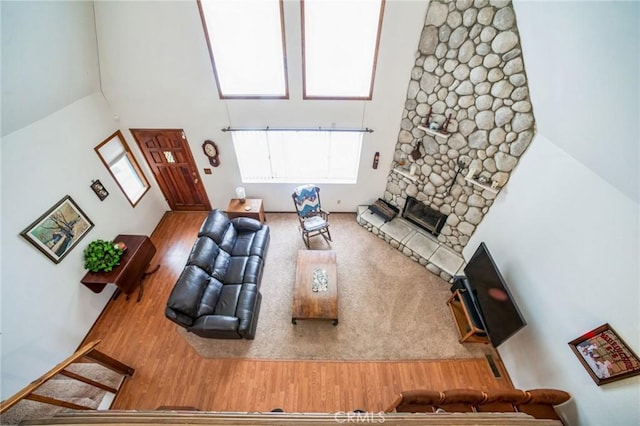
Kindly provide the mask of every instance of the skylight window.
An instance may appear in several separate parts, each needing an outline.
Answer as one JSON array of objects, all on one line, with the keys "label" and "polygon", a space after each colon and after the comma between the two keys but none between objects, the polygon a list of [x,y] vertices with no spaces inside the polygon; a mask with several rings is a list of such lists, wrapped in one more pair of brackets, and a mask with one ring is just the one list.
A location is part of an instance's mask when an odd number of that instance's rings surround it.
[{"label": "skylight window", "polygon": [[200,11],[219,92],[221,98],[288,98],[288,92],[285,59],[282,0],[197,0]]},{"label": "skylight window", "polygon": [[304,99],[322,98],[341,99],[372,99],[372,94],[380,32],[384,7],[384,0],[333,1],[321,0],[302,0],[302,20],[304,75]]}]

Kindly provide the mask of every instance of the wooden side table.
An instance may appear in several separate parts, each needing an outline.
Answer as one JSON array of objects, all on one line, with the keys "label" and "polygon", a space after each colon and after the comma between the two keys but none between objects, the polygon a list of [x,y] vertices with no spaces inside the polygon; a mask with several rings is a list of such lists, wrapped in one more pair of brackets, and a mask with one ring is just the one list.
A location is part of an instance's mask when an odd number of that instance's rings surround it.
[{"label": "wooden side table", "polygon": [[122,242],[128,247],[120,259],[119,265],[109,272],[89,272],[82,278],[81,282],[95,293],[100,293],[107,284],[115,284],[118,288],[118,290],[125,293],[128,299],[137,287],[138,289],[138,295],[137,302],[141,300],[143,293],[143,280],[146,276],[156,272],[160,265],[159,264],[150,271],[146,272],[148,266],[156,252],[156,248],[147,236],[137,235],[118,235],[112,240],[115,242]]},{"label": "wooden side table", "polygon": [[264,223],[266,219],[264,211],[263,199],[251,199],[247,198],[243,204],[240,199],[232,198],[229,203],[226,212],[230,219],[238,217],[250,217]]}]

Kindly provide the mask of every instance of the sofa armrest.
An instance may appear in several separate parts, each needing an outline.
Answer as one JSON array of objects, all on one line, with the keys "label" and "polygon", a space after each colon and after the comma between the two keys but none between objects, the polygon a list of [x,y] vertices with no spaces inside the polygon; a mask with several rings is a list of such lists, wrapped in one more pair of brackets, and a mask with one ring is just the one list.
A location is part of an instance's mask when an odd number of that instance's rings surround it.
[{"label": "sofa armrest", "polygon": [[238,232],[246,231],[250,231],[255,232],[260,230],[264,226],[261,222],[255,219],[246,217],[239,217],[230,220],[232,224]]},{"label": "sofa armrest", "polygon": [[258,320],[262,296],[257,290],[257,286],[250,284],[248,285],[243,285],[243,287],[249,287],[252,289],[248,291],[242,291],[239,298],[236,314],[240,320],[238,328],[238,333],[246,339],[254,339]]},{"label": "sofa armrest", "polygon": [[191,327],[187,328],[188,331],[202,337],[213,338],[241,338],[241,336],[238,332],[238,327],[240,323],[240,319],[236,317],[223,315],[205,315],[196,319]]},{"label": "sofa armrest", "polygon": [[257,319],[258,312],[256,312],[259,308],[259,302],[261,298],[256,284],[243,284],[238,299],[236,309],[236,315],[239,319],[238,332],[244,336],[251,333],[249,333],[256,317]]},{"label": "sofa armrest", "polygon": [[252,246],[250,250],[250,255],[256,255],[264,260],[266,256],[267,249],[269,245],[270,239],[270,230],[269,226],[265,225],[260,230],[256,232],[254,237]]},{"label": "sofa armrest", "polygon": [[185,328],[187,328],[193,324],[193,318],[185,314],[175,310],[170,307],[165,307],[165,317]]}]

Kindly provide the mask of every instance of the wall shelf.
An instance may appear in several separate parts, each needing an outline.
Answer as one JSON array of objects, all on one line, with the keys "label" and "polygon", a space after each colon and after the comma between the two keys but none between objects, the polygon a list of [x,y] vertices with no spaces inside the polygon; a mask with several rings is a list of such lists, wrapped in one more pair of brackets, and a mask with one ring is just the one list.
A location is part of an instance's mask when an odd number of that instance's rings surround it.
[{"label": "wall shelf", "polygon": [[438,131],[435,131],[424,126],[420,125],[416,126],[422,130],[426,132],[428,134],[432,136],[438,136],[446,139],[450,137],[451,133],[442,133]]},{"label": "wall shelf", "polygon": [[408,179],[413,182],[417,181],[419,177],[419,175],[411,175],[409,171],[409,170],[399,167],[394,167],[393,171],[398,174]]},{"label": "wall shelf", "polygon": [[463,178],[468,182],[472,184],[490,192],[496,194],[499,192],[499,188],[494,188],[489,185],[484,184],[477,181],[472,178],[469,178],[467,175]]}]

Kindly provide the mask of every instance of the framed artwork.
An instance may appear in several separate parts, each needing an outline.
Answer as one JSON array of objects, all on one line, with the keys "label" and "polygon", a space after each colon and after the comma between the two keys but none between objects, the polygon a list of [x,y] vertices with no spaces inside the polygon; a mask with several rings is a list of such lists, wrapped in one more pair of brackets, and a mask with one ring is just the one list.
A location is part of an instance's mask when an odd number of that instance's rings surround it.
[{"label": "framed artwork", "polygon": [[102,201],[107,198],[109,194],[105,187],[104,187],[100,181],[101,180],[94,180],[91,185],[90,185],[92,189],[101,201]]},{"label": "framed artwork", "polygon": [[89,231],[94,225],[68,194],[19,234],[55,263],[59,263],[78,243]]},{"label": "framed artwork", "polygon": [[640,359],[615,332],[608,323],[607,323],[569,342],[571,348],[592,378],[598,386],[640,374]]}]

